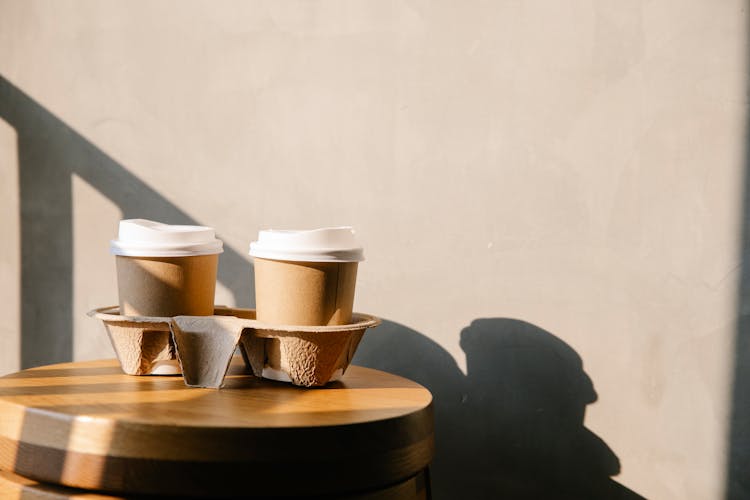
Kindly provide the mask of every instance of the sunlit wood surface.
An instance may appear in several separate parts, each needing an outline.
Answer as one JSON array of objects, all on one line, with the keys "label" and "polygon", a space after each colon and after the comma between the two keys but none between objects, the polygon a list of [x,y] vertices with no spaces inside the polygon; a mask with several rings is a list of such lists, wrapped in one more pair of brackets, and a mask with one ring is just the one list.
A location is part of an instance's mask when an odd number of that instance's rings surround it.
[{"label": "sunlit wood surface", "polygon": [[53,365],[22,371],[0,379],[0,468],[34,479],[75,487],[116,492],[189,495],[225,495],[248,494],[249,487],[255,495],[327,494],[378,488],[402,481],[418,473],[430,462],[433,452],[431,394],[423,387],[406,379],[376,370],[352,366],[342,380],[317,389],[306,389],[247,376],[240,360],[233,361],[224,390],[186,388],[180,377],[125,376],[114,359]]}]

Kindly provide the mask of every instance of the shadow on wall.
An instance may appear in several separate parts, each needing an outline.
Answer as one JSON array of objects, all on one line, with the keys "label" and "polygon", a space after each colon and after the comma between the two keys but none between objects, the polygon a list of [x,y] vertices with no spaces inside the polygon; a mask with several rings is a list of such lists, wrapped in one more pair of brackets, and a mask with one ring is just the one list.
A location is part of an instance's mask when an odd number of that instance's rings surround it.
[{"label": "shadow on wall", "polygon": [[[16,130],[18,146],[21,233],[21,368],[71,360],[73,353],[73,314],[84,314],[86,311],[73,311],[73,294],[72,175],[77,175],[118,206],[124,218],[148,218],[175,224],[200,224],[194,219],[169,201],[0,75],[0,117]],[[218,270],[218,281],[233,293],[237,307],[251,307],[255,301],[252,267],[243,254],[225,245]]]},{"label": "shadow on wall", "polygon": [[[734,359],[730,424],[728,440],[729,441],[726,495],[726,500],[745,500],[750,498],[750,447],[750,114],[745,119],[745,142],[743,180],[743,204],[741,210],[740,245],[738,250],[741,262],[736,304],[737,317],[734,344]],[[744,14],[746,21],[750,19],[750,10]],[[746,30],[749,38],[748,42],[750,46],[750,30]],[[746,85],[750,88],[750,77]]]},{"label": "shadow on wall", "polygon": [[388,321],[365,337],[353,363],[385,370],[413,379],[430,389],[434,395],[437,452],[432,468],[433,493],[436,500],[463,498],[482,499],[639,499],[644,498],[611,479],[620,469],[618,458],[605,442],[584,426],[585,407],[597,399],[592,382],[583,370],[581,358],[571,347],[550,333],[529,323],[512,319],[493,318],[476,320],[461,332],[461,346],[467,357],[467,376],[463,375],[448,352],[426,337],[402,325]]}]

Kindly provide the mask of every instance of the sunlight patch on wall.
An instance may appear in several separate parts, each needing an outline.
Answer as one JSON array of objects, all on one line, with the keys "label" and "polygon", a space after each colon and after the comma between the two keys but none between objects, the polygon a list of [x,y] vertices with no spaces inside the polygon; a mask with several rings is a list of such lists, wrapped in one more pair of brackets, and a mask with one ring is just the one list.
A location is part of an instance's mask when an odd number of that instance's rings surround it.
[{"label": "sunlight patch on wall", "polygon": [[73,313],[74,338],[73,354],[74,360],[82,360],[115,357],[102,324],[86,316],[86,312],[94,308],[117,304],[117,289],[114,257],[109,253],[109,241],[117,236],[118,225],[121,215],[119,208],[111,201],[80,177],[74,174],[72,182],[73,246],[73,288],[74,292]]},{"label": "sunlight patch on wall", "polygon": [[17,135],[15,130],[6,122],[0,119],[0,212],[0,232],[4,241],[0,248],[0,316],[5,319],[0,324],[0,375],[18,370],[20,366],[20,228]]},{"label": "sunlight patch on wall", "polygon": [[219,281],[217,281],[216,285],[215,304],[224,305],[231,307],[236,307],[236,301],[233,292]]}]

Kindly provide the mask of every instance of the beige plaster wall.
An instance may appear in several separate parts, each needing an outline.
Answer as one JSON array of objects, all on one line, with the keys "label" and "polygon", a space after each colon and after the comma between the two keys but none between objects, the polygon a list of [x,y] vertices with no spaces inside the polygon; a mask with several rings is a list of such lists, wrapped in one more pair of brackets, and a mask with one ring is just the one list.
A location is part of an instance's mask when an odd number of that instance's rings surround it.
[{"label": "beige plaster wall", "polygon": [[[116,302],[114,263],[106,248],[120,218],[144,212],[184,216],[215,227],[235,255],[217,294],[219,303],[252,305],[251,267],[246,248],[261,227],[292,228],[354,224],[369,260],[361,267],[356,307],[405,326],[437,344],[466,373],[466,354],[459,344],[461,331],[478,318],[519,318],[564,341],[578,354],[599,398],[586,408],[585,423],[620,458],[619,482],[649,499],[718,499],[725,491],[740,265],[746,106],[745,2],[738,1],[412,1],[122,2],[4,0],[0,2],[0,76],[7,80],[0,96],[0,230],[0,305],[11,321],[0,326],[0,371],[9,372],[36,359],[20,353],[21,205],[18,193],[19,161],[28,176],[30,218],[61,210],[70,214],[71,298],[58,297],[71,307],[72,345],[51,351],[78,360],[112,355],[102,328],[84,316],[87,309]],[[56,169],[57,154],[64,154],[69,202],[55,198],[60,186],[42,189],[44,169]],[[29,173],[46,153],[41,174]],[[38,233],[27,241],[43,245]],[[37,332],[34,343],[50,334]]]}]

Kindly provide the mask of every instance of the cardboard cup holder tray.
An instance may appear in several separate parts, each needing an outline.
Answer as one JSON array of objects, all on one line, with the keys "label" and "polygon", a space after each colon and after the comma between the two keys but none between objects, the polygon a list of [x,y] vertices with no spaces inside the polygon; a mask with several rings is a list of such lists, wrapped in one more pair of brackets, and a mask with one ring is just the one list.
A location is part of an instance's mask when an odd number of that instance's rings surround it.
[{"label": "cardboard cup holder tray", "polygon": [[255,376],[284,381],[307,387],[323,385],[340,377],[346,370],[366,329],[380,325],[380,320],[374,316],[358,313],[352,314],[352,323],[346,325],[318,326],[271,325],[255,320],[255,310],[216,306],[213,316],[144,317],[136,316],[120,316],[117,305],[93,310],[87,314],[102,321],[124,372],[131,375],[182,374],[185,384],[192,387],[221,388],[234,352],[238,347],[248,369]]}]

